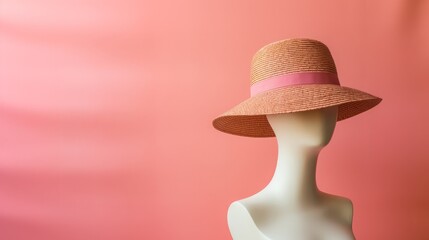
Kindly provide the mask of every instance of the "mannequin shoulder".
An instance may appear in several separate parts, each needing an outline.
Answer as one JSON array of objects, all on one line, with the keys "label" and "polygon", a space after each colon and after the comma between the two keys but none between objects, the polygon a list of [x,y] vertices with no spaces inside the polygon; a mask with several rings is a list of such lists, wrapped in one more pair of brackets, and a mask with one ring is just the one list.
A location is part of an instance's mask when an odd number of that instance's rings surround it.
[{"label": "mannequin shoulder", "polygon": [[351,200],[347,198],[340,196],[332,195],[330,194],[326,194],[327,201],[328,203],[334,210],[337,216],[341,218],[344,222],[351,225],[353,220],[353,204]]},{"label": "mannequin shoulder", "polygon": [[254,240],[252,239],[259,240],[266,239],[254,222],[253,217],[251,213],[251,207],[248,206],[240,201],[235,201],[229,206],[228,211],[227,217],[228,222],[228,226],[233,239],[245,239]]},{"label": "mannequin shoulder", "polygon": [[347,223],[351,225],[352,224],[353,216],[353,204],[351,200],[343,197],[340,197],[339,201],[338,199],[339,205],[338,203],[339,208],[338,211],[342,219]]},{"label": "mannequin shoulder", "polygon": [[227,215],[228,225],[230,229],[232,234],[234,234],[234,232],[238,233],[237,230],[243,228],[248,229],[252,229],[256,228],[254,221],[249,209],[248,208],[245,204],[239,201],[235,201],[229,206]]}]

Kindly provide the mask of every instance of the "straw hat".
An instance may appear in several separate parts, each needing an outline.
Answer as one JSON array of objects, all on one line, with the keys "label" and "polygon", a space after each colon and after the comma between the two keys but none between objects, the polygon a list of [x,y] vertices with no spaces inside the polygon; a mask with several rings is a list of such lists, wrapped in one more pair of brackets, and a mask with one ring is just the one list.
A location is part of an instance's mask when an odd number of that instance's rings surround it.
[{"label": "straw hat", "polygon": [[224,113],[215,118],[212,123],[214,127],[220,131],[231,134],[250,137],[274,137],[275,135],[266,117],[267,114],[275,114],[297,112],[338,105],[338,121],[346,119],[368,110],[380,103],[382,99],[362,91],[340,85],[335,64],[328,47],[320,41],[310,39],[296,38],[294,39],[287,39],[271,43],[263,47],[253,56],[251,64],[251,97],[243,101]]}]

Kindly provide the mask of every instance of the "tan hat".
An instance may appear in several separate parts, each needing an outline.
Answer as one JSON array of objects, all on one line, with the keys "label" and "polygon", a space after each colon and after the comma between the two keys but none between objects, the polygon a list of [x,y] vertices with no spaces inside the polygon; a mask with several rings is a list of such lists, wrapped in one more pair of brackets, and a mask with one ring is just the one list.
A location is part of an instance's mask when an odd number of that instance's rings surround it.
[{"label": "tan hat", "polygon": [[256,137],[274,137],[275,135],[266,117],[267,114],[290,113],[323,108],[338,105],[338,121],[351,117],[368,110],[380,103],[382,99],[364,92],[351,88],[340,86],[335,63],[327,46],[321,42],[316,40],[300,38],[287,39],[271,43],[263,47],[253,56],[251,64],[251,97],[243,101],[224,113],[215,118],[212,123],[215,128],[223,132],[241,136]]}]

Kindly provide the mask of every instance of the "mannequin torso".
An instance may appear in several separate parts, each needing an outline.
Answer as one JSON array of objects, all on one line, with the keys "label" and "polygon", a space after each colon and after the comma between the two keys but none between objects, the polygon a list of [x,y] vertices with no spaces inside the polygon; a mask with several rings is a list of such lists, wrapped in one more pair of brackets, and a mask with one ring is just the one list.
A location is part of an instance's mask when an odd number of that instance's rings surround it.
[{"label": "mannequin torso", "polygon": [[323,193],[321,193],[321,201],[320,205],[301,209],[297,209],[267,204],[267,199],[259,199],[255,195],[245,199],[233,202],[228,211],[228,220],[231,233],[235,240],[243,239],[254,240],[286,240],[290,239],[297,240],[355,240],[351,229],[352,219],[352,204],[348,199]]},{"label": "mannequin torso", "polygon": [[338,110],[336,106],[327,108],[294,113],[266,115],[276,135],[279,147],[279,153],[277,165],[273,178],[263,190],[252,196],[232,203],[228,211],[228,224],[234,240],[354,240],[352,229],[352,221],[353,209],[351,201],[345,198],[325,193],[318,190],[315,180],[315,176],[317,157],[321,149],[329,143],[335,127]]}]

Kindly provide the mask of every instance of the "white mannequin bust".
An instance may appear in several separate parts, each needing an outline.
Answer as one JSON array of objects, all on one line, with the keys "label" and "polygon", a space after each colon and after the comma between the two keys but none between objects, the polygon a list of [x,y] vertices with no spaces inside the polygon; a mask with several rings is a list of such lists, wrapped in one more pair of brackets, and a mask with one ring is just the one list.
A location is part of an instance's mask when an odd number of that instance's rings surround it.
[{"label": "white mannequin bust", "polygon": [[353,207],[350,200],[346,198],[329,194],[319,191],[315,180],[317,157],[322,148],[328,144],[334,132],[339,107],[334,106],[321,109],[292,113],[267,115],[268,120],[275,133],[278,144],[278,160],[273,178],[265,188],[256,194],[247,198],[233,202],[228,209],[228,224],[233,240],[355,240],[352,230]]}]

